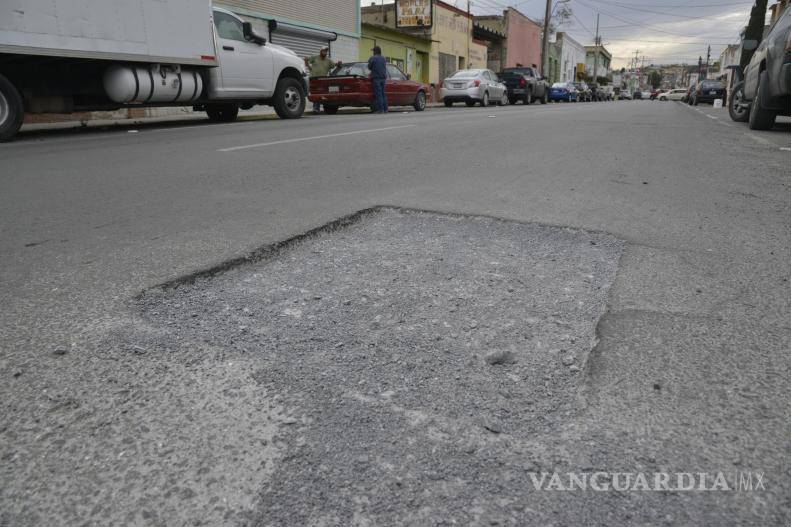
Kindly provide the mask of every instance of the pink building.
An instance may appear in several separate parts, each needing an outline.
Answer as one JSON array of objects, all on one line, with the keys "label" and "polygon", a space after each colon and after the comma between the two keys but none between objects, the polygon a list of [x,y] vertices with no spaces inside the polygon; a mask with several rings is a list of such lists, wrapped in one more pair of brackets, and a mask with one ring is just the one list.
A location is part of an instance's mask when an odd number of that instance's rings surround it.
[{"label": "pink building", "polygon": [[[496,70],[509,67],[538,65],[540,70],[541,56],[541,35],[542,29],[540,25],[514,8],[510,7],[503,11],[503,15],[474,17],[476,26],[490,30],[492,34],[480,37],[486,38],[489,43],[490,57],[490,68]],[[498,34],[506,36],[501,40],[496,38]]]}]

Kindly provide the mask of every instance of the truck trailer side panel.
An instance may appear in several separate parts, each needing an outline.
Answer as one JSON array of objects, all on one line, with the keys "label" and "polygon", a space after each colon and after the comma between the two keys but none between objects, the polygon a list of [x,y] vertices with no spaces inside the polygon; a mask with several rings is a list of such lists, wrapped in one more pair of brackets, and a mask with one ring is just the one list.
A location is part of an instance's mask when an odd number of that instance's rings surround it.
[{"label": "truck trailer side panel", "polygon": [[211,28],[211,0],[79,0],[0,0],[0,53],[53,56],[137,62],[216,66],[217,62]]}]

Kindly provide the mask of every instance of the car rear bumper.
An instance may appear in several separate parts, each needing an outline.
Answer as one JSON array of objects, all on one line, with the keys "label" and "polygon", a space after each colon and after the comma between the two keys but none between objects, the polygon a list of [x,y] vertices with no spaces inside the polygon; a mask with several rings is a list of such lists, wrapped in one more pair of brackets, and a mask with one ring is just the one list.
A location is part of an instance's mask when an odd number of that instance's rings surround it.
[{"label": "car rear bumper", "polygon": [[327,94],[310,94],[308,98],[311,102],[316,103],[316,102],[327,105],[346,106],[368,106],[373,103],[373,95],[369,92],[357,92],[355,93]]},{"label": "car rear bumper", "polygon": [[440,92],[441,99],[448,101],[455,101],[459,102],[464,101],[480,101],[483,97],[483,93],[481,87],[475,87],[463,89],[456,89],[443,87]]}]

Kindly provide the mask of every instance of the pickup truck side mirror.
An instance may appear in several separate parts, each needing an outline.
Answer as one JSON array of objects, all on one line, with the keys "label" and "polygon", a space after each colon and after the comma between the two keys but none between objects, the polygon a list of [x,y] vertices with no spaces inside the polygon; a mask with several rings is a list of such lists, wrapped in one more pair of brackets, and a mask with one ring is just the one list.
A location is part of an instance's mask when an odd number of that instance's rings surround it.
[{"label": "pickup truck side mirror", "polygon": [[243,33],[246,40],[253,42],[259,45],[265,45],[267,39],[257,34],[253,28],[251,22],[243,22]]}]

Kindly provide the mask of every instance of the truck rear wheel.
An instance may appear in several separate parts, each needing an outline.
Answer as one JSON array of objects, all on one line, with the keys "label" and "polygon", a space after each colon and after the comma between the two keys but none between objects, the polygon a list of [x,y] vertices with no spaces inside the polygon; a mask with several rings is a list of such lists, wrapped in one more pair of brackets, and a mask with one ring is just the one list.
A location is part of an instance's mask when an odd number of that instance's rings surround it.
[{"label": "truck rear wheel", "polygon": [[21,95],[12,83],[0,74],[0,142],[4,142],[12,140],[21,127],[24,116],[24,104]]},{"label": "truck rear wheel", "polygon": [[275,92],[273,106],[278,116],[282,119],[294,119],[302,117],[305,109],[305,95],[304,90],[300,82],[293,78],[289,77],[283,77],[278,82]]},{"label": "truck rear wheel", "polygon": [[750,112],[748,125],[751,130],[770,130],[775,124],[777,113],[763,108],[763,102],[762,91],[766,85],[767,81],[767,71],[762,71],[759,77],[759,82]]},{"label": "truck rear wheel", "polygon": [[239,112],[239,107],[232,104],[216,104],[212,105],[207,105],[206,112],[210,120],[214,122],[232,122],[236,120]]}]

